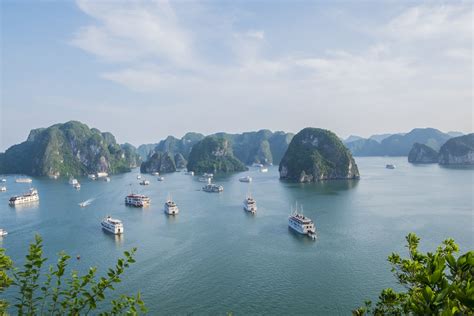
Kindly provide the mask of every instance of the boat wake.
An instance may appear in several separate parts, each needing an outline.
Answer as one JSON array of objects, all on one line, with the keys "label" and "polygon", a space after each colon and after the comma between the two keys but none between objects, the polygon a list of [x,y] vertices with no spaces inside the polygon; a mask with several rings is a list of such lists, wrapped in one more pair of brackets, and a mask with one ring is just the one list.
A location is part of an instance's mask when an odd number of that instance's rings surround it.
[{"label": "boat wake", "polygon": [[81,207],[86,207],[91,204],[94,200],[95,199],[89,199],[87,200],[79,203],[80,208]]}]

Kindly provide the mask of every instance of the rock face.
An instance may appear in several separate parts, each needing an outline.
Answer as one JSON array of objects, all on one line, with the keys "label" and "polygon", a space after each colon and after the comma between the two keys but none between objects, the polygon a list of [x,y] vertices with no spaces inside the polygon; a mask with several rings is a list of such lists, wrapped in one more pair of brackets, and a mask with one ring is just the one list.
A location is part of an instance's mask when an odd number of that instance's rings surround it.
[{"label": "rock face", "polygon": [[5,153],[0,156],[0,173],[19,173],[38,176],[50,176],[54,175],[65,176],[83,175],[98,172],[117,173],[129,171],[131,167],[136,166],[139,160],[134,147],[129,144],[119,145],[111,133],[101,133],[98,129],[90,128],[86,125],[76,121],[71,121],[63,124],[57,124],[47,128],[36,129],[31,131],[26,142],[10,147]]},{"label": "rock face", "polygon": [[409,153],[408,157],[408,161],[411,163],[437,163],[438,161],[438,152],[426,145],[418,143],[415,143]]},{"label": "rock face", "polygon": [[[279,131],[275,132],[268,130],[262,130],[255,132],[249,132],[238,134],[217,133],[209,136],[226,140],[231,148],[234,156],[241,162],[248,165],[255,163],[270,164],[275,163],[279,163],[294,135],[291,133],[287,133]],[[138,146],[138,151],[144,162],[155,153],[160,152],[170,153],[174,158],[177,169],[187,168],[187,160],[194,145],[205,138],[203,135],[198,133],[188,133],[180,139],[170,136],[155,145],[151,144]]]},{"label": "rock face", "polygon": [[440,149],[439,158],[438,162],[443,165],[474,165],[474,133],[470,134],[453,138],[447,141]]},{"label": "rock face", "polygon": [[280,179],[298,182],[313,182],[321,180],[340,179],[359,179],[359,172],[357,166],[350,152],[336,135],[330,131],[316,128],[305,128],[294,136],[279,166]]},{"label": "rock face", "polygon": [[142,173],[151,173],[155,172],[164,173],[172,172],[176,171],[176,166],[174,157],[169,153],[160,152],[156,152],[145,162],[141,163],[140,170]]},{"label": "rock face", "polygon": [[213,136],[208,136],[201,141],[194,145],[190,153],[187,169],[199,173],[209,172],[213,173],[243,171],[247,170],[244,164],[234,157],[230,143],[226,139]]},{"label": "rock face", "polygon": [[182,169],[186,168],[187,164],[187,162],[186,160],[181,153],[177,153],[176,155],[175,153],[174,159],[176,166],[177,169]]}]

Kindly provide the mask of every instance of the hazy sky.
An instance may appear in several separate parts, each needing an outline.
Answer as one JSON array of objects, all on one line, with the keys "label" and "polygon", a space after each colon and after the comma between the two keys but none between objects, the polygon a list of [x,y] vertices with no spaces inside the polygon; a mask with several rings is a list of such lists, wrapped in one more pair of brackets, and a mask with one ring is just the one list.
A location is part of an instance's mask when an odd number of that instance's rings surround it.
[{"label": "hazy sky", "polygon": [[30,129],[75,119],[114,134],[119,141],[135,144],[154,142],[170,134],[180,137],[187,131],[210,133],[219,131],[238,132],[264,128],[296,132],[306,126],[329,128],[342,137],[352,134],[366,136],[375,133],[407,131],[415,127],[433,127],[446,131],[455,130],[471,132],[473,122],[473,2],[330,1],[204,1],[199,3],[188,1],[171,2],[161,1],[40,1],[2,0],[1,5],[1,119],[0,151],[25,139]]}]

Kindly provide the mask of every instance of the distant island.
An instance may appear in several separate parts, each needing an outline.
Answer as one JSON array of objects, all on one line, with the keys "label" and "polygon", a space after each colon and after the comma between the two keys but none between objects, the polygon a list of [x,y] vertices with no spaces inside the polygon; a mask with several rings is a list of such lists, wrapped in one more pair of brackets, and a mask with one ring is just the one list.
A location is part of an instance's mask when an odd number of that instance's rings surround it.
[{"label": "distant island", "polygon": [[70,121],[63,124],[56,124],[46,128],[33,129],[25,142],[11,147],[4,153],[0,153],[0,173],[6,174],[13,173],[40,176],[71,176],[91,174],[99,172],[118,173],[129,171],[141,162],[135,148],[129,144],[119,145],[111,133],[103,132],[76,121]]},{"label": "distant island", "polygon": [[434,128],[416,128],[407,133],[388,134],[374,135],[367,139],[361,138],[353,135],[344,141],[345,145],[349,148],[354,156],[407,156],[415,143],[426,145],[434,150],[438,151],[444,143],[455,135],[460,134],[457,132],[444,133]]},{"label": "distant island", "polygon": [[344,145],[340,139],[332,132],[327,130],[316,128],[305,128],[294,136],[279,166],[280,178],[286,180],[298,182],[315,182],[321,180],[344,179],[359,179],[359,171],[350,151]]},{"label": "distant island", "polygon": [[[244,165],[251,165],[255,163],[268,164],[279,163],[287,149],[290,142],[294,134],[280,131],[274,132],[267,130],[262,130],[254,132],[246,132],[241,134],[217,133],[207,136],[225,140],[229,150],[231,149],[232,154],[238,161]],[[170,136],[156,144],[148,144],[139,146],[137,150],[143,160],[142,167],[142,172],[171,172],[186,167],[187,162],[191,153],[193,147],[204,139],[204,135],[197,133],[187,133],[180,139]],[[191,166],[187,166],[189,170],[196,167],[193,160]],[[178,158],[181,163],[175,162]]]},{"label": "distant island", "polygon": [[414,144],[408,156],[408,161],[412,163],[438,163],[442,165],[474,165],[474,133],[456,137],[450,139],[444,144],[440,148],[439,152],[429,146],[417,143]]}]

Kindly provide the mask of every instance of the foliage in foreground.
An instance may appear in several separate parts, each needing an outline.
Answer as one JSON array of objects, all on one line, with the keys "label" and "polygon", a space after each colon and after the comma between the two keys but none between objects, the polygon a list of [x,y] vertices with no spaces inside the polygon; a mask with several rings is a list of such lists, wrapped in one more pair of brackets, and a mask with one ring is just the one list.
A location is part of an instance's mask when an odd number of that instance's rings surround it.
[{"label": "foliage in foreground", "polygon": [[419,239],[415,234],[411,233],[406,238],[409,258],[401,258],[399,254],[393,253],[387,258],[392,266],[392,271],[400,284],[407,290],[399,293],[390,288],[382,290],[378,301],[373,307],[371,302],[367,301],[364,306],[353,311],[353,315],[359,316],[368,314],[381,315],[474,315],[474,251],[469,251],[456,259],[453,254],[459,251],[458,245],[451,239],[445,240],[433,254],[429,252],[425,254],[418,251]]},{"label": "foliage in foreground", "polygon": [[[70,256],[64,253],[59,254],[59,258],[55,266],[50,266],[47,272],[43,271],[43,266],[47,259],[43,257],[43,248],[41,236],[36,236],[34,242],[30,244],[26,260],[22,268],[14,267],[13,263],[9,257],[5,255],[5,250],[0,247],[0,293],[10,286],[15,288],[16,296],[12,305],[17,315],[85,315],[97,309],[98,303],[105,302],[107,293],[114,290],[114,285],[121,282],[121,276],[129,265],[135,262],[133,258],[136,248],[124,253],[124,258],[118,259],[116,266],[109,269],[106,276],[97,277],[95,267],[89,269],[88,273],[80,277],[76,271],[71,271],[68,278],[66,272]],[[109,309],[100,313],[102,315],[110,315],[125,314],[134,315],[147,311],[139,293],[134,296],[122,295],[117,299],[111,300]],[[0,315],[6,315],[9,303],[4,300],[0,300]]]}]

